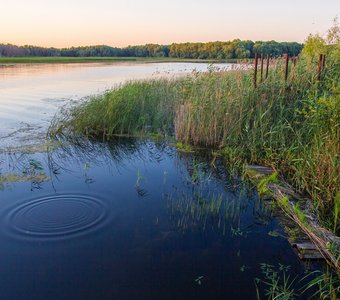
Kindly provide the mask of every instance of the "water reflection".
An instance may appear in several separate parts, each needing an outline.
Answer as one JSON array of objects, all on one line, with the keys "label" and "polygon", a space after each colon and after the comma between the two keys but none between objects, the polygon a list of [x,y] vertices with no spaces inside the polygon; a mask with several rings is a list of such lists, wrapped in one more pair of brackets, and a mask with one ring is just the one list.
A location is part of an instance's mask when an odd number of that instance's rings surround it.
[{"label": "water reflection", "polygon": [[[252,191],[247,182],[241,182],[238,178],[234,178],[225,171],[223,172],[222,166],[217,163],[212,166],[208,163],[200,161],[196,158],[186,159],[186,168],[189,165],[187,183],[191,188],[185,190],[174,187],[163,196],[167,199],[167,204],[172,224],[179,230],[183,232],[200,231],[212,230],[226,236],[245,236],[257,225],[269,224],[272,214],[262,202],[256,200],[256,194]],[[179,159],[183,158],[182,154]],[[191,164],[187,164],[189,160]]]},{"label": "water reflection", "polygon": [[39,188],[32,188],[33,181],[27,177],[27,182],[6,182],[0,192],[1,201],[0,212],[0,240],[2,247],[0,254],[0,272],[6,280],[0,280],[0,289],[7,299],[151,299],[253,299],[255,294],[254,278],[261,276],[260,263],[291,265],[292,274],[303,273],[303,267],[285,239],[271,237],[268,232],[284,233],[266,207],[259,201],[255,192],[226,168],[222,160],[213,160],[207,152],[191,154],[179,153],[170,143],[120,138],[108,144],[81,140],[74,145],[62,140],[50,147],[50,151],[0,154],[0,178],[8,174],[21,175],[28,170],[33,175],[45,173],[49,180],[39,182]]},{"label": "water reflection", "polygon": [[[206,71],[210,65],[205,63],[149,63],[127,62],[116,62],[116,63],[50,64],[22,64],[0,67],[0,148],[29,144],[44,136],[52,118],[59,108],[70,103],[79,103],[85,97],[103,92],[110,88],[114,88],[126,81],[142,79],[179,76],[190,73],[194,70],[201,71]],[[231,64],[216,64],[216,66],[227,69],[231,69]]]}]

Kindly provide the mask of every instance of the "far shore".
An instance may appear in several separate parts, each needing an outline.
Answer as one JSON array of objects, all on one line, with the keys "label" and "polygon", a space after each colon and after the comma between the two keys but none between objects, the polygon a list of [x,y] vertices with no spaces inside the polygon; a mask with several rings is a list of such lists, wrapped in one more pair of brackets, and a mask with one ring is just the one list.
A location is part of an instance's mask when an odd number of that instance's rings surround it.
[{"label": "far shore", "polygon": [[239,61],[235,59],[225,60],[197,59],[186,59],[163,57],[165,58],[143,57],[0,57],[0,66],[16,64],[32,64],[55,63],[97,63],[104,62],[108,63],[121,62],[143,62],[147,63],[170,62],[179,62],[202,63],[235,63]]}]

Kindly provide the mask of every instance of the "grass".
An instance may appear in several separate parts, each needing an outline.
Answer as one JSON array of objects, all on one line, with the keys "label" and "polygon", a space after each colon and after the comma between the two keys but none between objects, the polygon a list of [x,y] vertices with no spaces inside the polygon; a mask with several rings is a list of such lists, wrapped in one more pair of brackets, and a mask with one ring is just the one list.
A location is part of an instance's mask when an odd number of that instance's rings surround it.
[{"label": "grass", "polygon": [[188,153],[192,152],[196,152],[195,151],[192,146],[188,144],[184,144],[180,142],[178,142],[177,144],[176,142],[176,146],[175,144],[177,150],[180,151]]},{"label": "grass", "polygon": [[279,181],[277,179],[278,174],[275,171],[274,173],[268,176],[267,176],[260,181],[257,186],[257,190],[259,195],[266,194],[268,191],[268,187],[267,187],[270,182],[275,182]]},{"label": "grass", "polygon": [[[13,64],[19,64],[42,63],[87,63],[110,62],[122,62],[127,61],[150,62],[205,62],[210,63],[220,61],[218,60],[212,60],[192,59],[166,58],[154,58],[150,57],[146,58],[140,57],[0,57],[0,65]],[[228,62],[233,63],[238,60],[223,60],[220,62]]]},{"label": "grass", "polygon": [[259,300],[261,299],[258,284],[260,284],[264,286],[265,299],[274,300],[274,299],[287,300],[297,299],[298,294],[294,288],[295,282],[297,278],[291,278],[287,273],[291,267],[279,264],[277,270],[275,266],[262,263],[261,268],[264,279],[255,278],[255,282],[257,299]]},{"label": "grass", "polygon": [[54,131],[57,132],[63,131],[66,127],[77,133],[84,133],[89,136],[94,137],[100,137],[107,139],[114,135],[134,135],[146,133],[167,133],[173,131],[173,121],[175,113],[175,105],[177,96],[176,89],[177,81],[165,80],[150,80],[138,82],[130,82],[118,89],[107,92],[101,96],[92,97],[89,101],[62,115],[62,120],[57,120],[58,124],[54,126]]},{"label": "grass", "polygon": [[327,272],[315,271],[307,275],[304,279],[307,277],[312,277],[312,279],[308,278],[309,279],[302,293],[312,289],[316,290],[313,295],[316,299],[327,299],[334,300],[339,299],[340,291],[340,277],[336,274],[334,274],[328,270],[325,271]]},{"label": "grass", "polygon": [[284,81],[283,61],[274,62],[268,78],[261,83],[254,89],[252,81],[252,72],[235,70],[228,72],[210,70],[206,73],[194,73],[184,78],[153,80],[130,82],[116,89],[92,98],[81,105],[70,110],[65,110],[56,118],[51,130],[51,135],[57,135],[61,133],[68,135],[86,136],[106,140],[115,135],[143,135],[151,133],[166,136],[174,136],[177,142],[181,144],[216,148],[234,161],[252,164],[262,164],[271,166],[282,175],[299,191],[309,196],[319,218],[327,228],[339,234],[339,198],[337,194],[340,185],[339,144],[340,136],[339,119],[340,67],[335,56],[328,55],[326,68],[321,83],[316,80],[317,65],[306,58],[301,58],[295,67],[291,65],[289,81]]},{"label": "grass", "polygon": [[292,278],[287,274],[291,267],[280,264],[277,266],[261,263],[262,278],[255,278],[256,295],[258,300],[263,299],[273,300],[276,299],[288,300],[304,298],[305,299],[327,299],[332,300],[339,299],[340,287],[339,283],[340,278],[337,274],[333,273],[327,269],[323,271],[318,271],[308,272],[307,275],[301,278],[297,276]]}]

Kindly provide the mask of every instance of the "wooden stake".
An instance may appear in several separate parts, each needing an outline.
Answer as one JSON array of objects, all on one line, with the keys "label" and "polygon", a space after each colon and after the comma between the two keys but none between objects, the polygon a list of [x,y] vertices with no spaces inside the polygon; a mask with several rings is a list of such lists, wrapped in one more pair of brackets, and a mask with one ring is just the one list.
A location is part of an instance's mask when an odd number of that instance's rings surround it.
[{"label": "wooden stake", "polygon": [[257,75],[258,59],[258,55],[256,52],[255,56],[254,71],[254,81],[253,79],[254,83],[254,88],[258,87],[257,86]]},{"label": "wooden stake", "polygon": [[266,72],[265,77],[267,80],[269,69],[269,64],[270,56],[268,53],[267,57],[266,68]]},{"label": "wooden stake", "polygon": [[289,56],[287,53],[285,59],[285,80],[286,82],[288,78],[288,74],[289,60]]},{"label": "wooden stake", "polygon": [[261,54],[261,62],[260,77],[260,82],[262,82],[263,78],[263,70],[264,56],[265,55]]},{"label": "wooden stake", "polygon": [[295,68],[297,60],[297,59],[295,55],[293,57],[293,64]]}]

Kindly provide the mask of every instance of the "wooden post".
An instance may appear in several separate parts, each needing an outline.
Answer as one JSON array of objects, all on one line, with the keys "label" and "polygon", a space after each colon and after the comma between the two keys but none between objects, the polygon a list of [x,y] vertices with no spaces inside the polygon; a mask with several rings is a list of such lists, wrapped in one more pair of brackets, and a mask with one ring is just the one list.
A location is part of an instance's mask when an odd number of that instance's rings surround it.
[{"label": "wooden post", "polygon": [[285,80],[286,82],[288,78],[288,74],[289,60],[289,56],[290,55],[286,54],[285,61]]},{"label": "wooden post", "polygon": [[295,55],[293,57],[293,64],[295,68],[297,60],[297,59]]},{"label": "wooden post", "polygon": [[322,67],[322,71],[323,75],[325,71],[325,61],[326,57],[325,59],[325,54],[323,56]]},{"label": "wooden post", "polygon": [[264,56],[265,55],[261,54],[261,62],[260,77],[260,82],[262,82],[263,78],[263,68]]},{"label": "wooden post", "polygon": [[254,71],[254,88],[258,87],[257,86],[257,75],[258,59],[258,55],[256,52],[255,56]]},{"label": "wooden post", "polygon": [[295,72],[296,62],[296,56],[294,55],[292,59],[291,70],[291,81],[295,80],[294,79]]},{"label": "wooden post", "polygon": [[323,58],[323,54],[320,54],[319,57],[318,69],[317,80],[320,81],[321,77],[322,64]]},{"label": "wooden post", "polygon": [[268,53],[267,58],[266,67],[266,71],[265,78],[267,79],[269,71],[269,64],[270,56]]}]

